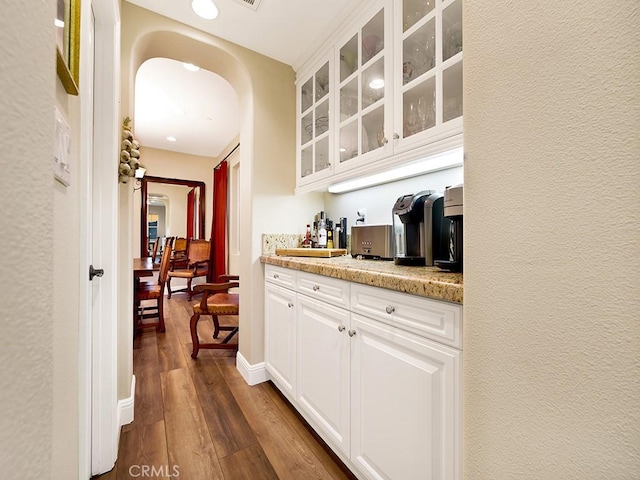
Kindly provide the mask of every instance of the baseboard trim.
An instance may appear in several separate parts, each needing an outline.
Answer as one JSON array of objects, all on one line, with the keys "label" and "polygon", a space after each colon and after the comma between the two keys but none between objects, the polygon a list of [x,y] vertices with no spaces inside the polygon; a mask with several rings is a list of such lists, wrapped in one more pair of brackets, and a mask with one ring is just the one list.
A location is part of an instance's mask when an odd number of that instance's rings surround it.
[{"label": "baseboard trim", "polygon": [[130,396],[124,399],[118,401],[117,413],[118,425],[118,431],[123,426],[130,423],[134,420],[135,389],[136,383],[136,379],[135,375],[132,375],[131,385]]},{"label": "baseboard trim", "polygon": [[265,363],[263,362],[253,365],[248,362],[239,351],[236,357],[236,367],[242,376],[249,385],[256,385],[264,382],[268,380],[267,372],[265,367]]}]

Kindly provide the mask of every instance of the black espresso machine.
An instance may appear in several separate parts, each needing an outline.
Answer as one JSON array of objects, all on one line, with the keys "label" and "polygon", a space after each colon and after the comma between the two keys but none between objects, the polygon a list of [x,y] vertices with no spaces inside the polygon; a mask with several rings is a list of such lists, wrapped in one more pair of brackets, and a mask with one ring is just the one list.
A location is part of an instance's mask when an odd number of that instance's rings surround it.
[{"label": "black espresso machine", "polygon": [[404,195],[397,199],[392,209],[393,225],[394,261],[396,265],[433,266],[436,260],[450,260],[449,249],[450,241],[451,221],[444,217],[444,194],[429,190],[425,190],[414,194]]}]

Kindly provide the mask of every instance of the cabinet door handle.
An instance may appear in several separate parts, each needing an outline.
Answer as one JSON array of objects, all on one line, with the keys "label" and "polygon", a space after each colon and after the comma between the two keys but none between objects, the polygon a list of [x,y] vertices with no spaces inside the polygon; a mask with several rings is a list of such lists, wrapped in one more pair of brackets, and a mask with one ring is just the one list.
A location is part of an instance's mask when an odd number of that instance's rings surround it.
[{"label": "cabinet door handle", "polygon": [[312,291],[317,291],[321,288],[317,285],[313,285],[312,289],[314,290]]},{"label": "cabinet door handle", "polygon": [[390,305],[386,306],[386,310],[385,308],[387,314],[393,314],[391,313],[395,312],[395,307]]},{"label": "cabinet door handle", "polygon": [[275,279],[279,279],[279,274],[273,274],[273,278]]},{"label": "cabinet door handle", "polygon": [[393,139],[396,140],[397,140],[401,137],[396,133],[393,134]]},{"label": "cabinet door handle", "polygon": [[288,307],[291,308],[294,306],[293,303],[289,302],[288,303]]},{"label": "cabinet door handle", "polygon": [[349,330],[348,333],[349,336],[352,337],[356,335],[356,331],[354,330]]},{"label": "cabinet door handle", "polygon": [[339,325],[338,327],[338,331],[341,332],[342,332],[347,328],[343,325]]}]

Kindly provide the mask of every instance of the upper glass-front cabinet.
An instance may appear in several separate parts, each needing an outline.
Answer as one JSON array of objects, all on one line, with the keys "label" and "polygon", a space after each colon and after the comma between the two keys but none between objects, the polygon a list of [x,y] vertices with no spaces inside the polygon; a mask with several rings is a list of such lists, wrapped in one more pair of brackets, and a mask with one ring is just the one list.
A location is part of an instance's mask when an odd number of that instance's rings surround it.
[{"label": "upper glass-front cabinet", "polygon": [[339,55],[339,120],[337,148],[340,160],[335,170],[340,170],[342,166],[370,152],[377,152],[381,154],[388,142],[385,134],[388,118],[389,90],[387,70],[387,59],[390,49],[385,29],[385,8],[380,8],[374,16],[338,47]]},{"label": "upper glass-front cabinet", "polygon": [[340,180],[428,156],[445,148],[461,146],[463,105],[463,61],[462,0],[362,0],[362,10],[350,25],[331,35],[338,41],[326,47],[324,59],[314,61],[298,84],[299,101],[298,106],[298,186],[313,188],[326,186],[325,179]]},{"label": "upper glass-front cabinet", "polygon": [[401,47],[395,50],[400,58],[395,62],[396,104],[395,133],[399,139],[398,147],[400,151],[403,145],[413,146],[417,142],[424,142],[426,137],[443,138],[461,131],[462,118],[462,0],[396,0],[398,7],[395,12],[400,12],[395,23],[396,38]]},{"label": "upper glass-front cabinet", "polygon": [[330,72],[331,60],[326,60],[317,70],[298,87],[299,103],[298,152],[299,156],[298,163],[299,168],[298,179],[303,181],[317,178],[319,172],[328,172],[331,165],[330,132],[331,121],[331,93]]}]

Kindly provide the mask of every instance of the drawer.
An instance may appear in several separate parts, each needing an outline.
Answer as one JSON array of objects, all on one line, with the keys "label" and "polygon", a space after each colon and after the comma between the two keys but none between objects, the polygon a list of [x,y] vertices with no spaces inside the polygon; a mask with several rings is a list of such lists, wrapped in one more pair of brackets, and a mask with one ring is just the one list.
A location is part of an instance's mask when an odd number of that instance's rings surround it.
[{"label": "drawer", "polygon": [[324,276],[312,274],[304,272],[299,272],[297,280],[297,291],[310,297],[341,307],[348,309],[350,300],[349,291],[349,282],[342,280]]},{"label": "drawer", "polygon": [[272,265],[265,265],[265,281],[291,289],[295,289],[296,281],[296,275],[297,271]]},{"label": "drawer", "polygon": [[351,284],[351,310],[354,312],[410,332],[432,339],[459,349],[462,349],[462,306],[450,303],[365,285],[357,284]]}]

